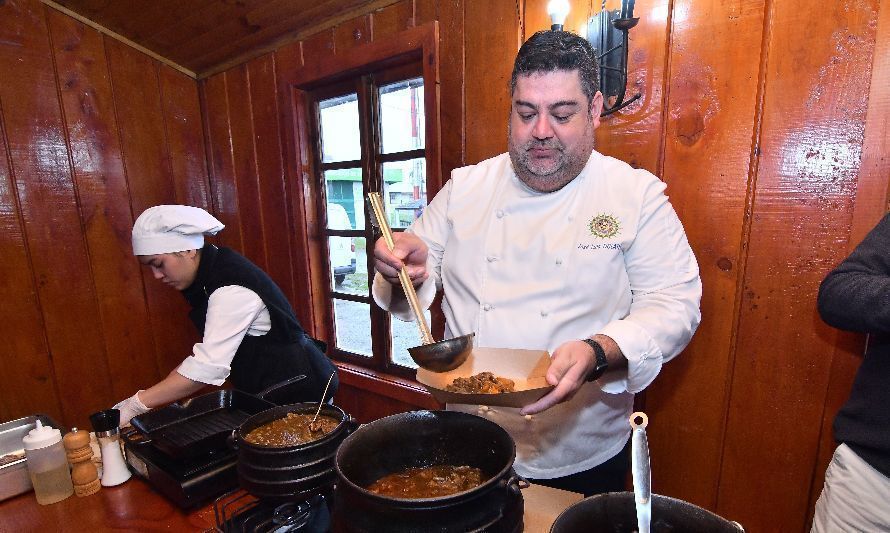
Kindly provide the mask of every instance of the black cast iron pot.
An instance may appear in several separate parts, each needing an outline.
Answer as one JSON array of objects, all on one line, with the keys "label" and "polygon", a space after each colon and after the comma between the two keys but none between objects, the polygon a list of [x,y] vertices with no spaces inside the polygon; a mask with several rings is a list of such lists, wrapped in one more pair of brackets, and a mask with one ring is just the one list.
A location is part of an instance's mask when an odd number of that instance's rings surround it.
[{"label": "black cast iron pot", "polygon": [[233,446],[237,451],[237,471],[240,486],[255,496],[270,499],[292,499],[308,495],[330,492],[335,481],[334,459],[338,446],[358,425],[339,407],[328,404],[323,405],[319,416],[324,415],[337,419],[339,423],[335,429],[320,439],[301,445],[285,447],[266,446],[249,443],[243,438],[253,429],[284,417],[289,413],[315,415],[318,403],[299,403],[271,408],[247,419],[233,434]]},{"label": "black cast iron pot", "polygon": [[[627,492],[601,494],[589,497],[571,506],[558,516],[551,528],[551,533],[629,533],[637,531],[637,519],[633,493]],[[744,533],[743,528],[737,523],[729,521],[709,511],[681,500],[652,494],[651,533],[675,532],[694,533]]]},{"label": "black cast iron pot", "polygon": [[[333,528],[334,532],[458,532],[477,531],[521,533],[524,505],[520,490],[528,484],[514,473],[515,445],[508,433],[495,423],[471,414],[446,411],[414,411],[390,416],[360,427],[342,443],[336,455],[335,465],[338,478],[334,495]],[[384,476],[411,468],[427,467],[436,465],[466,465],[480,469],[488,480],[474,489],[446,497],[418,499],[393,498],[372,493],[365,488]]]}]

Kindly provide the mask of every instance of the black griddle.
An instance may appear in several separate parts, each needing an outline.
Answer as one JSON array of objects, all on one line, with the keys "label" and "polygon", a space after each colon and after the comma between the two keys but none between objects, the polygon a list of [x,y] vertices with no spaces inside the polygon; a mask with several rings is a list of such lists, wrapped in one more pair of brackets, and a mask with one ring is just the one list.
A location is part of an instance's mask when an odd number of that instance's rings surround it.
[{"label": "black griddle", "polygon": [[283,391],[298,385],[306,377],[301,375],[277,384],[254,395],[235,389],[223,389],[159,408],[131,419],[131,424],[143,437],[142,444],[148,444],[176,459],[189,459],[229,449],[228,440],[234,429],[238,428],[247,418],[278,405],[265,398],[271,395],[282,397]]}]

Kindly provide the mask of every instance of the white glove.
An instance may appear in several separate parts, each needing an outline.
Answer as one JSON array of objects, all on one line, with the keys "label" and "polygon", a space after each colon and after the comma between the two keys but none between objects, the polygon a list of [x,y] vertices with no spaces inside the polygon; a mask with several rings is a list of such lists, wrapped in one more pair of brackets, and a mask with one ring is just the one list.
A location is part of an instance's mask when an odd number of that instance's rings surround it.
[{"label": "white glove", "polygon": [[141,390],[132,396],[114,405],[113,408],[120,410],[120,419],[119,426],[122,427],[130,425],[130,420],[134,417],[149,411],[152,409],[143,404],[140,400],[138,394],[144,390]]}]

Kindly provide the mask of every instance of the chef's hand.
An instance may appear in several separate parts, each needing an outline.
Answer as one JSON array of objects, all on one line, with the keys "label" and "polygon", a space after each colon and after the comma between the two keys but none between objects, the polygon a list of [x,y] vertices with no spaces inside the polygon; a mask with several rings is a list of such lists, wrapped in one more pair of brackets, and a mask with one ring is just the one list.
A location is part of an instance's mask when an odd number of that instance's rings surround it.
[{"label": "chef's hand", "polygon": [[130,425],[130,420],[134,417],[149,411],[151,409],[143,404],[139,397],[141,390],[132,396],[114,405],[113,408],[120,410],[120,419],[119,426],[122,427]]},{"label": "chef's hand", "polygon": [[428,249],[424,241],[412,233],[404,232],[393,233],[394,249],[390,251],[383,236],[377,240],[374,250],[375,262],[375,269],[390,283],[396,285],[400,284],[398,276],[402,265],[406,266],[410,278],[414,286],[418,286],[429,277],[426,267]]},{"label": "chef's hand", "polygon": [[[560,403],[570,400],[583,385],[587,383],[586,378],[596,365],[596,357],[591,347],[581,340],[572,340],[564,343],[557,348],[552,355],[546,378],[547,382],[555,387],[552,391],[537,401],[522,408],[520,414],[524,415],[540,413]],[[604,349],[609,365],[609,371],[626,367],[627,362],[617,344],[609,337],[602,335],[597,335],[593,337]]]}]

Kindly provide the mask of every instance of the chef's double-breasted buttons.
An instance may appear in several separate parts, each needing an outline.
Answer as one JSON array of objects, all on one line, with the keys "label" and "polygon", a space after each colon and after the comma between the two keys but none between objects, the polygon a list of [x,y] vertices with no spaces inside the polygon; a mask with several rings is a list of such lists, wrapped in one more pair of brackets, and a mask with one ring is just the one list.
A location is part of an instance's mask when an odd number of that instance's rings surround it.
[{"label": "chef's double-breasted buttons", "polygon": [[485,311],[489,311],[493,308],[492,307],[490,304],[486,303],[487,304],[483,304],[482,309]]}]

